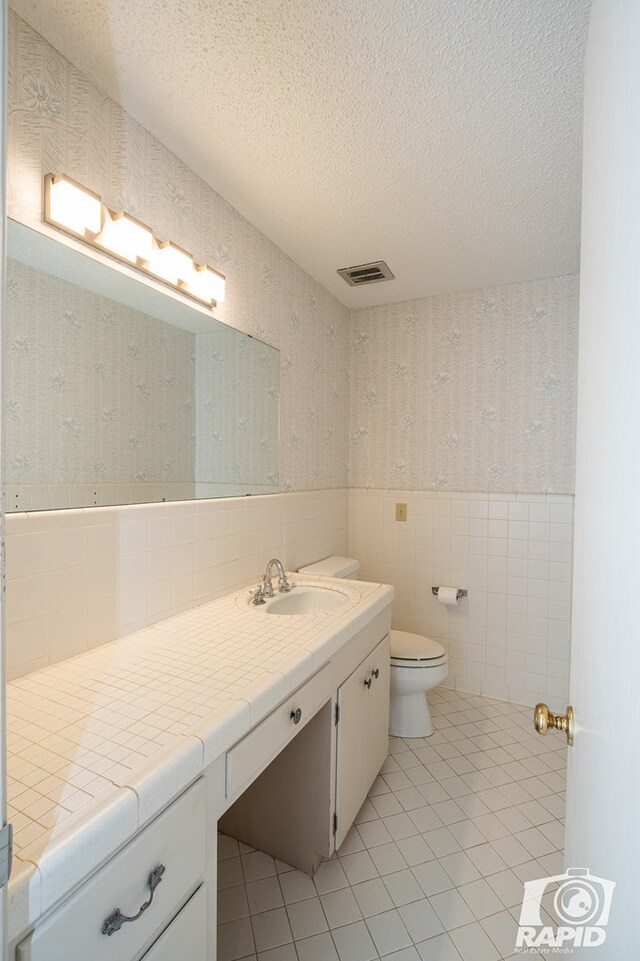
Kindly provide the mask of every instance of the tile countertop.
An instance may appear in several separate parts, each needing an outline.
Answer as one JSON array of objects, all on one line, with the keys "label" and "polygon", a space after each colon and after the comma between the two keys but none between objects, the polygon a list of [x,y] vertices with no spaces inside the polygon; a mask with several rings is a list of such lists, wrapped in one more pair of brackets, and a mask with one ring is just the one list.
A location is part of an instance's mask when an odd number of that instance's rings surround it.
[{"label": "tile countertop", "polygon": [[298,585],[319,583],[347,594],[348,603],[336,611],[306,615],[268,616],[247,604],[247,590],[204,604],[86,653],[21,678],[7,685],[8,820],[14,825],[14,863],[9,888],[9,939],[15,938],[98,867],[208,766],[320,667],[393,599],[393,588],[384,585],[295,574],[291,580]]}]

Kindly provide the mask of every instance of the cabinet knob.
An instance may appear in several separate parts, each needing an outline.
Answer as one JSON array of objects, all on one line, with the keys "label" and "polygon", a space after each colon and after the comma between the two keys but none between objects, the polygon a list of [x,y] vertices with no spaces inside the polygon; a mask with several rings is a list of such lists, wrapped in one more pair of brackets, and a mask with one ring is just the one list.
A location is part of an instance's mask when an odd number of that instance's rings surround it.
[{"label": "cabinet knob", "polygon": [[372,678],[370,677],[364,681],[364,686],[370,689],[372,684]]},{"label": "cabinet knob", "polygon": [[371,671],[372,676],[376,679],[378,679],[380,673],[380,669],[378,668],[375,669]]},{"label": "cabinet knob", "polygon": [[291,711],[290,717],[293,722],[296,726],[300,721],[302,716],[302,712],[301,708]]}]

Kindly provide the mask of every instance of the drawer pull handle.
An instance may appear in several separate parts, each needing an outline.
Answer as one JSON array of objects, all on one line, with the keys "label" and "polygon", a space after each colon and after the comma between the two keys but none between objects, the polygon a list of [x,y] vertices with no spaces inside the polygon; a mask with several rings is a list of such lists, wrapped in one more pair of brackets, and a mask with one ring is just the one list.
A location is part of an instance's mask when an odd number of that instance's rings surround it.
[{"label": "drawer pull handle", "polygon": [[376,679],[378,679],[380,673],[380,669],[378,668],[375,669],[371,671],[372,676]]},{"label": "drawer pull handle", "polygon": [[136,921],[151,905],[153,901],[155,891],[160,882],[165,871],[165,865],[159,864],[150,874],[148,878],[148,883],[150,894],[148,900],[144,902],[135,916],[125,916],[118,907],[105,921],[102,928],[102,934],[110,936],[120,930],[123,924]]},{"label": "drawer pull handle", "polygon": [[290,716],[291,719],[295,725],[299,724],[302,716],[302,712],[301,708],[291,711]]},{"label": "drawer pull handle", "polygon": [[370,689],[372,684],[372,678],[370,677],[364,681],[364,686]]}]

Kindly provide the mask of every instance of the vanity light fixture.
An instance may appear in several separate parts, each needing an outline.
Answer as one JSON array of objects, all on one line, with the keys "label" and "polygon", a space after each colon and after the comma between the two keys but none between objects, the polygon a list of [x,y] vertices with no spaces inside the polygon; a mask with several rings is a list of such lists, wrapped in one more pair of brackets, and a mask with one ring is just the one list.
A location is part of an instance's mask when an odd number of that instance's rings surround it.
[{"label": "vanity light fixture", "polygon": [[114,212],[102,203],[101,197],[66,175],[46,174],[44,188],[44,221],[54,227],[173,287],[192,299],[208,307],[216,307],[225,298],[225,276],[209,266],[197,264],[190,253],[170,241],[159,241],[149,227],[124,211]]}]

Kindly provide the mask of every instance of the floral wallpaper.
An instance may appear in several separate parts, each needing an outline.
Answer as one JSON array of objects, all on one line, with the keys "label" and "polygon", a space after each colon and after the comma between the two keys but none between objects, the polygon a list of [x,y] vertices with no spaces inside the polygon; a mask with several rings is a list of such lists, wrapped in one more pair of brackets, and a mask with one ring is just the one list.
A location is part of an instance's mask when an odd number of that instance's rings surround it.
[{"label": "floral wallpaper", "polygon": [[578,323],[578,276],[566,276],[353,311],[351,317],[350,370],[350,486],[420,490],[568,493],[574,491],[574,465]]},{"label": "floral wallpaper", "polygon": [[348,311],[118,105],[99,89],[14,13],[9,14],[8,215],[32,227],[41,224],[43,175],[51,171],[65,172],[99,193],[112,209],[125,209],[149,224],[160,237],[173,240],[227,276],[227,301],[215,312],[219,319],[281,349],[281,402],[279,456],[280,490],[294,490],[345,487],[347,480],[348,442]]},{"label": "floral wallpaper", "polygon": [[241,337],[232,329],[222,328],[211,334],[199,334],[196,339],[196,460],[195,477],[198,484],[233,485],[242,490],[278,489],[278,426],[279,354],[274,348],[254,339]]}]

